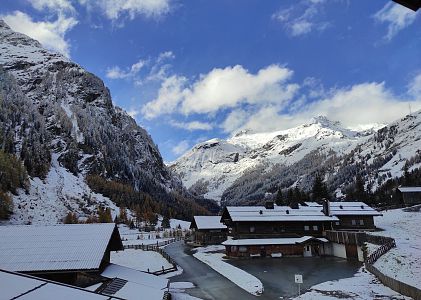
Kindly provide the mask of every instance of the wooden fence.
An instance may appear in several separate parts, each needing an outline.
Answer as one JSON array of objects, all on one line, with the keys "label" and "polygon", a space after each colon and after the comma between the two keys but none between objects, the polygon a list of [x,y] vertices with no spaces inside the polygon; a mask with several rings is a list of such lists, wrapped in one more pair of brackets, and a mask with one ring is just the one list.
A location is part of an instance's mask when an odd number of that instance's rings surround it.
[{"label": "wooden fence", "polygon": [[154,251],[160,253],[171,265],[172,263],[172,267],[165,269],[162,265],[162,269],[157,271],[151,272],[148,268],[147,272],[155,275],[159,275],[166,274],[172,272],[177,271],[177,265],[175,261],[161,248],[174,242],[182,240],[181,236],[176,238],[174,238],[162,242],[158,242],[153,244],[143,245],[145,244],[135,245],[124,245],[124,249],[132,249],[148,251]]},{"label": "wooden fence", "polygon": [[366,242],[367,242],[381,246],[372,253],[367,256],[367,251],[368,250],[364,249],[364,263],[367,270],[373,274],[385,285],[399,293],[417,300],[421,300],[421,290],[413,286],[407,284],[396,279],[390,277],[386,275],[374,266],[374,263],[383,255],[393,248],[396,247],[396,243],[394,239],[389,237],[377,236],[366,234]]},{"label": "wooden fence", "polygon": [[325,236],[329,241],[334,242],[340,244],[353,245],[357,245],[362,246],[364,242],[366,237],[366,233],[362,232],[340,231],[332,230],[330,230],[325,232]]}]

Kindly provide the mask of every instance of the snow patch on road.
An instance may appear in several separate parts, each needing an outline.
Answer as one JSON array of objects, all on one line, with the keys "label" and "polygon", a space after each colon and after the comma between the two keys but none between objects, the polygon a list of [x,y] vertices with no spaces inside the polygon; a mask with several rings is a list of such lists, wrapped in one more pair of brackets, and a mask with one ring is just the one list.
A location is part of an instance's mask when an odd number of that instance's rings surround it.
[{"label": "snow patch on road", "polygon": [[198,252],[193,255],[194,257],[206,264],[241,288],[254,295],[259,295],[263,293],[263,285],[261,281],[257,278],[250,274],[223,261],[224,254],[220,253],[214,253]]}]

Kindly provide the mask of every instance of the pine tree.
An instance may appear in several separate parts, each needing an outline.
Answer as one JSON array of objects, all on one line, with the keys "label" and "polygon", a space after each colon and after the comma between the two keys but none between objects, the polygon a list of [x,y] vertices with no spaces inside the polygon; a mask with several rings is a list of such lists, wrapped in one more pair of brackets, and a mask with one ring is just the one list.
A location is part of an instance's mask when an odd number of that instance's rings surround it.
[{"label": "pine tree", "polygon": [[276,205],[281,206],[285,205],[285,200],[283,196],[283,194],[281,188],[279,188],[277,192],[276,198],[275,201]]},{"label": "pine tree", "polygon": [[162,221],[161,226],[164,228],[170,228],[170,221],[168,217],[166,216],[164,216]]},{"label": "pine tree", "polygon": [[316,176],[314,180],[312,191],[312,200],[318,202],[322,201],[322,199],[330,199],[330,194],[329,196],[327,185],[323,182],[322,177],[318,174],[316,174]]}]

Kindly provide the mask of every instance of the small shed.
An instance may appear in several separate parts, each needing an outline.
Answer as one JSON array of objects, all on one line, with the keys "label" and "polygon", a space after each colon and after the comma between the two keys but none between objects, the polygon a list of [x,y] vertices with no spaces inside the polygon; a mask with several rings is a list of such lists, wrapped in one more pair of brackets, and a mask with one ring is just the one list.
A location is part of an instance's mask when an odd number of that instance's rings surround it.
[{"label": "small shed", "polygon": [[400,187],[396,190],[401,196],[401,198],[403,202],[406,206],[421,204],[421,187]]},{"label": "small shed", "polygon": [[26,225],[0,226],[1,241],[0,246],[0,268],[27,274],[64,283],[80,286],[90,285],[97,281],[101,273],[110,262],[110,251],[124,250],[117,227],[113,222],[103,224],[70,224],[48,225]]},{"label": "small shed", "polygon": [[190,227],[193,231],[193,242],[198,245],[202,245],[219,244],[226,240],[227,238],[228,229],[227,226],[221,223],[221,216],[194,216],[194,219]]}]

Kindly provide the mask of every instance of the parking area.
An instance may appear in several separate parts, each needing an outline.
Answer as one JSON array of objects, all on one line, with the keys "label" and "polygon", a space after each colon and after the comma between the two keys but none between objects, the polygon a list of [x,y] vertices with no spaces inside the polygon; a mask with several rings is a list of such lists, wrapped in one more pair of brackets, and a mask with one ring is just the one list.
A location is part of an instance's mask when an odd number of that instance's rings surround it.
[{"label": "parking area", "polygon": [[362,263],[348,261],[340,258],[332,257],[311,257],[307,258],[301,257],[284,257],[282,258],[267,258],[245,259],[231,259],[227,261],[231,264],[255,276],[262,281],[264,288],[264,295],[271,299],[278,299],[287,298],[298,295],[298,286],[294,281],[294,274],[302,274],[304,283],[300,285],[302,294],[307,289],[314,285],[324,282],[334,280],[351,277],[357,272]]}]

